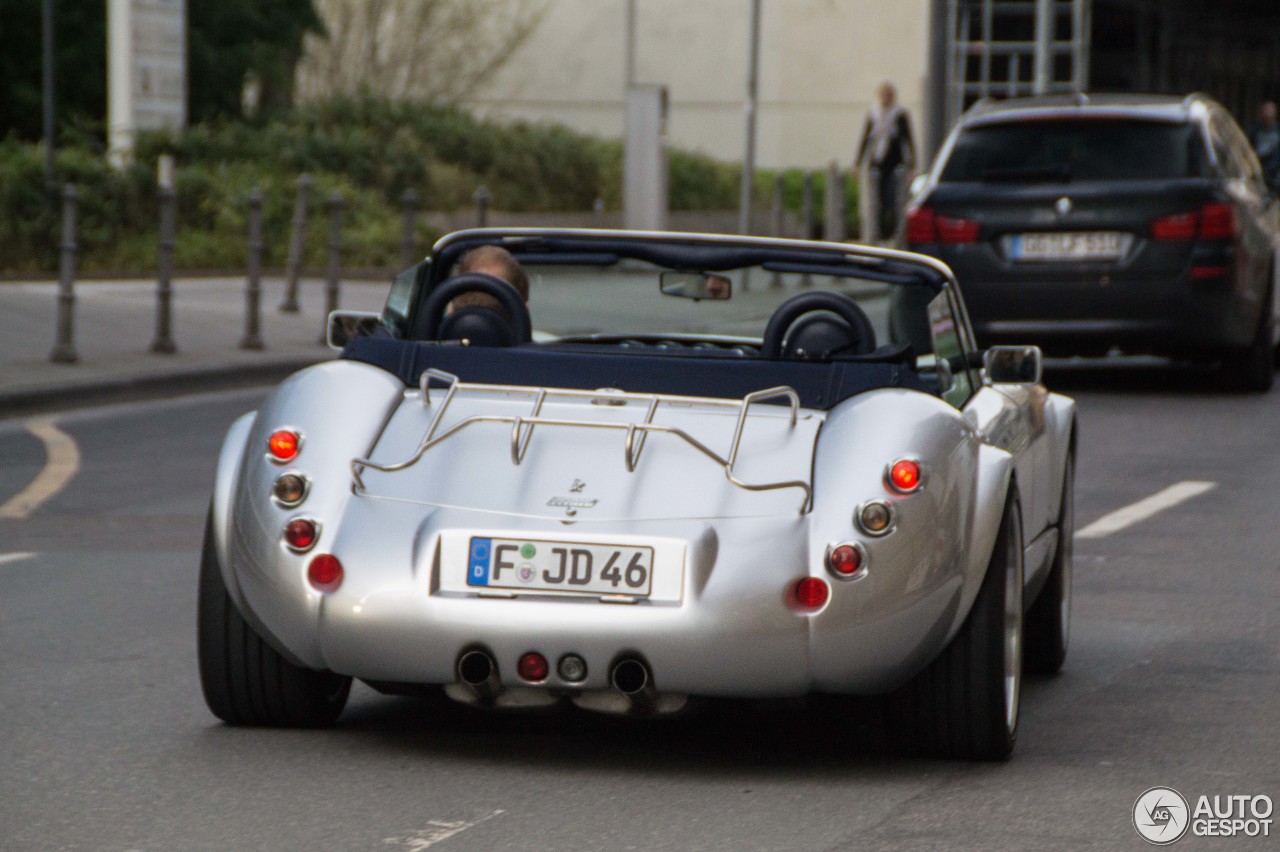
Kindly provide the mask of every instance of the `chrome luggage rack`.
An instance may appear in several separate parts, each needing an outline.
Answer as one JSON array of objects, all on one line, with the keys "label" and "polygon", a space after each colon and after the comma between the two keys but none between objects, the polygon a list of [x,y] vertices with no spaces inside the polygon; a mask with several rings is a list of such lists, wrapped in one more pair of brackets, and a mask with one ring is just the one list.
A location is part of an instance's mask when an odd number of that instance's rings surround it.
[{"label": "chrome luggage rack", "polygon": [[[722,467],[726,478],[734,485],[747,491],[765,491],[796,487],[804,494],[798,513],[805,514],[813,502],[811,482],[800,480],[766,483],[746,483],[735,476],[734,470],[749,410],[754,403],[784,397],[790,402],[790,427],[795,428],[798,418],[799,396],[793,388],[781,386],[756,391],[736,400],[625,392],[613,389],[585,390],[508,385],[463,383],[457,375],[430,368],[422,375],[419,386],[423,405],[431,406],[430,382],[434,379],[448,384],[444,397],[434,412],[425,434],[414,453],[404,461],[383,465],[366,458],[356,458],[351,463],[356,494],[367,493],[361,474],[367,469],[388,473],[397,472],[413,466],[430,450],[464,429],[478,423],[502,423],[511,425],[510,451],[512,462],[518,466],[524,460],[534,429],[539,426],[625,430],[624,459],[628,473],[636,470],[649,432],[664,433],[681,439]],[[738,414],[731,445],[727,457],[722,457],[682,429],[652,423],[660,403],[676,403],[736,407]],[[533,408],[528,416],[474,415],[459,421],[438,434],[437,430],[458,390],[497,392],[533,396]],[[648,402],[644,421],[628,423],[548,418],[539,415],[548,397],[591,400],[602,405],[622,405],[629,401]]]}]

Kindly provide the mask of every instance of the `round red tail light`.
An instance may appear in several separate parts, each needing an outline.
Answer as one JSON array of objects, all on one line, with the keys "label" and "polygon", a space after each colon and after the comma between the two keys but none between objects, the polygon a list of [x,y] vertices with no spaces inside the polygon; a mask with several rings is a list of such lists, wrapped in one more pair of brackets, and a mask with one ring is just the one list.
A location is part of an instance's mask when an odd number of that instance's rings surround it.
[{"label": "round red tail light", "polygon": [[272,459],[279,462],[288,462],[297,457],[300,448],[301,438],[297,432],[286,429],[282,429],[272,432],[268,440],[268,451]]},{"label": "round red tail light", "polygon": [[517,664],[517,673],[523,680],[531,682],[540,682],[547,678],[549,671],[549,665],[545,656],[536,652],[529,652],[520,657]]},{"label": "round red tail light", "polygon": [[329,593],[336,591],[342,583],[344,576],[344,569],[338,558],[330,554],[319,554],[312,559],[308,567],[308,579],[312,586],[320,592]]},{"label": "round red tail light", "polygon": [[303,552],[314,546],[318,537],[318,526],[314,521],[304,518],[296,518],[288,522],[284,529],[284,539],[287,545],[294,551]]},{"label": "round red tail light", "polygon": [[908,459],[902,459],[893,463],[889,471],[889,481],[894,490],[903,493],[909,493],[919,488],[922,478],[920,466],[916,461]]},{"label": "round red tail light", "polygon": [[823,579],[816,577],[806,577],[797,582],[795,586],[795,595],[800,606],[811,609],[817,609],[825,605],[829,597],[829,587]]},{"label": "round red tail light", "polygon": [[863,560],[861,551],[855,546],[851,544],[842,544],[832,549],[828,556],[827,563],[830,571],[840,577],[848,577],[858,572],[862,566]]}]

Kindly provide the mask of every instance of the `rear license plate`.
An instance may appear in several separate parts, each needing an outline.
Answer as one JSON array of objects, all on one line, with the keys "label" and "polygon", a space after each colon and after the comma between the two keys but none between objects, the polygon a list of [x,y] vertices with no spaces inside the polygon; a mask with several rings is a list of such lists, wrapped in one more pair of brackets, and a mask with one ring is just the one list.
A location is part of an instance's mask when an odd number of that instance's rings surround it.
[{"label": "rear license plate", "polygon": [[568,542],[471,537],[467,580],[468,586],[528,592],[550,592],[592,595],[623,595],[635,597],[648,597],[652,582],[653,548]]},{"label": "rear license plate", "polygon": [[1057,233],[1026,233],[1013,236],[1011,243],[1011,256],[1013,260],[1030,261],[1111,260],[1119,258],[1123,250],[1123,235],[1118,232],[1061,232]]}]

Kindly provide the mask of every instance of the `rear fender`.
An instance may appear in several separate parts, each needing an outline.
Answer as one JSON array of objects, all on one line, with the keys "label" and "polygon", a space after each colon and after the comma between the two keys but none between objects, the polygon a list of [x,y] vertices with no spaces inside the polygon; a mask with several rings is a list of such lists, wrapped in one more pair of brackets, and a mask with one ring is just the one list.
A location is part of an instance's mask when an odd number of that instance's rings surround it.
[{"label": "rear fender", "polygon": [[[353,498],[351,460],[366,455],[392,411],[404,397],[404,387],[395,377],[375,367],[342,360],[312,366],[286,379],[262,404],[256,415],[247,415],[233,424],[220,459],[214,498],[214,527],[220,566],[234,604],[259,635],[292,662],[314,669],[328,668],[319,648],[319,631],[324,615],[325,597],[306,583],[307,564],[315,553],[334,552],[347,504]],[[315,520],[320,535],[312,550],[302,553],[292,552],[282,542],[282,529],[295,516]],[[295,507],[282,506],[272,499],[273,481],[287,469],[303,474],[310,484],[303,502]],[[269,433],[284,426],[297,430],[303,440],[296,460],[279,465],[266,458]]]},{"label": "rear fender", "polygon": [[230,561],[228,557],[231,509],[248,440],[258,413],[254,411],[245,414],[235,420],[224,438],[217,464],[210,510],[212,523],[210,529],[219,567],[229,594],[239,610],[244,611],[243,601],[233,573],[229,569]]},{"label": "rear fender", "polygon": [[1071,399],[1057,394],[1050,394],[1046,408],[1046,428],[1051,445],[1050,454],[1051,459],[1048,480],[1054,487],[1050,496],[1051,506],[1051,524],[1055,525],[1061,516],[1063,484],[1062,478],[1068,457],[1073,453],[1076,434],[1075,402]]},{"label": "rear fender", "polygon": [[979,451],[975,505],[969,537],[970,547],[966,555],[961,596],[954,620],[948,632],[948,641],[956,634],[966,619],[979,591],[993,552],[1003,516],[1005,504],[1013,478],[1013,458],[1007,451],[983,444]]}]

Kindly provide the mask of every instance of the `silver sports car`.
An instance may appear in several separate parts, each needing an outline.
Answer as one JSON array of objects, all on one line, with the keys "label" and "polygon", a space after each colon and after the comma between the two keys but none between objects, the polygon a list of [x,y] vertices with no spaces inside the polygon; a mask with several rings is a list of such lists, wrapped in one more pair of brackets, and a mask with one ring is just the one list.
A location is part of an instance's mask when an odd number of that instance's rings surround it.
[{"label": "silver sports car", "polygon": [[214,714],[231,724],[322,725],[340,715],[354,677],[390,694],[441,688],[457,701],[501,709],[564,704],[610,713],[661,714],[680,710],[691,697],[885,696],[895,731],[929,752],[978,759],[1004,759],[1016,742],[1023,671],[1057,672],[1066,653],[1070,596],[1075,419],[1073,401],[1045,390],[1035,347],[977,349],[960,294],[946,265],[921,255],[844,244],[741,237],[579,230],[486,230],[452,233],[394,283],[382,315],[332,314],[329,334],[342,356],[294,374],[228,430],[218,466],[199,578],[199,664],[206,701]]}]

